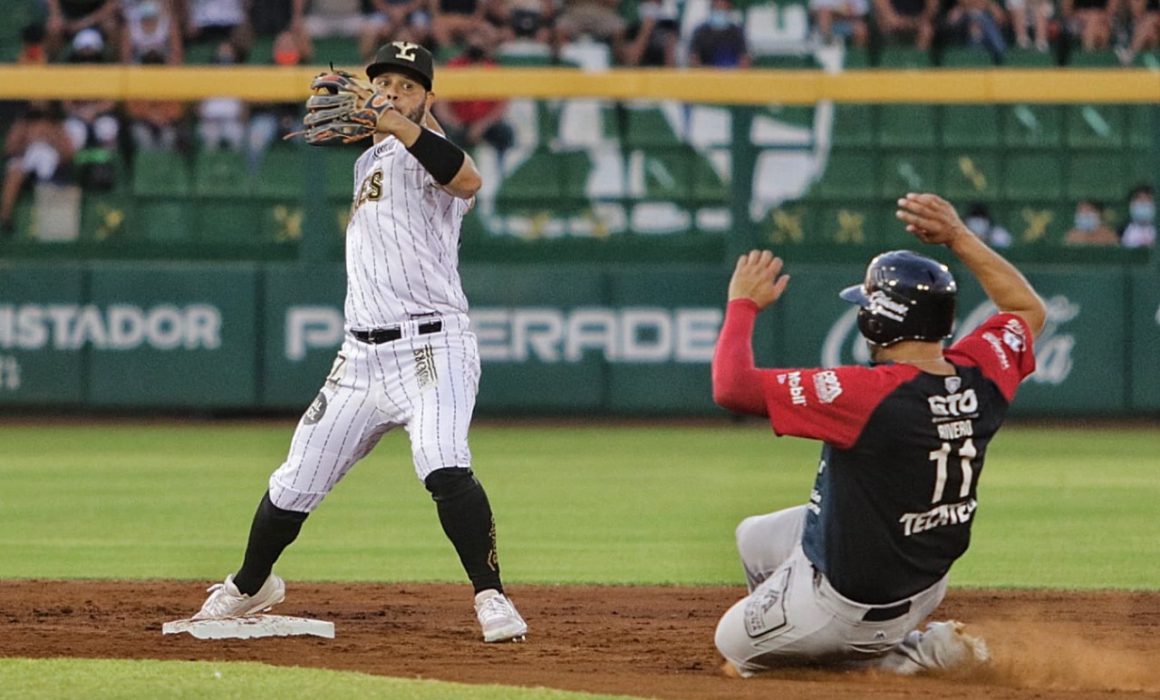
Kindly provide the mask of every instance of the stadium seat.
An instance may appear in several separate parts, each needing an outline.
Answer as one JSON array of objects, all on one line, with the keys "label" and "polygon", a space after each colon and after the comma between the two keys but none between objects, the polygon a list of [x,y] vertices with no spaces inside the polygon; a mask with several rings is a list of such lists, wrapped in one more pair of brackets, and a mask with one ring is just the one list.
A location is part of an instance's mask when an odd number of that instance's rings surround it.
[{"label": "stadium seat", "polygon": [[727,175],[723,177],[707,158],[690,148],[692,176],[692,201],[695,206],[723,206],[728,204],[731,192]]},{"label": "stadium seat", "polygon": [[1117,152],[1095,152],[1071,153],[1067,170],[1067,196],[1074,200],[1090,198],[1105,202],[1111,202],[1126,198],[1128,192],[1132,185],[1127,178],[1126,160]]},{"label": "stadium seat", "polygon": [[1000,110],[994,105],[949,105],[941,108],[941,141],[944,146],[950,148],[973,148],[998,146],[1000,137]]},{"label": "stadium seat", "polygon": [[135,203],[131,228],[136,239],[166,242],[188,241],[192,230],[189,204],[184,202],[169,200],[140,200]]},{"label": "stadium seat", "polygon": [[[258,236],[260,240],[278,242],[291,242],[301,240],[303,233],[304,211],[300,200],[296,200],[266,202],[260,209],[258,215]],[[345,231],[345,222],[344,220],[339,231]],[[336,218],[334,226],[340,225]],[[350,208],[344,208],[348,213]],[[328,206],[327,211],[332,211]]]},{"label": "stadium seat", "polygon": [[1010,48],[1004,58],[1004,66],[1015,68],[1049,68],[1056,65],[1056,60],[1053,53],[1029,49]]},{"label": "stadium seat", "polygon": [[184,160],[179,154],[155,151],[143,151],[138,153],[133,164],[132,191],[135,196],[167,198],[187,196],[190,192],[189,174]]},{"label": "stadium seat", "polygon": [[1127,146],[1133,150],[1151,150],[1157,142],[1156,131],[1160,123],[1156,118],[1157,106],[1145,104],[1143,105],[1130,105],[1125,107],[1127,114]]},{"label": "stadium seat", "polygon": [[251,182],[245,157],[241,153],[225,150],[215,151],[202,151],[197,154],[194,161],[194,193],[201,197],[244,198],[250,196]]},{"label": "stadium seat", "polygon": [[1054,200],[1049,202],[1037,203],[1013,203],[997,208],[993,213],[1012,235],[1014,246],[1045,245],[1061,245],[1073,222],[1074,216],[1074,205],[1063,200]]},{"label": "stadium seat", "polygon": [[815,187],[815,193],[818,198],[834,200],[873,199],[879,195],[876,185],[877,171],[877,158],[874,153],[861,150],[852,150],[832,149],[824,170]]},{"label": "stadium seat", "polygon": [[841,203],[836,203],[818,206],[812,222],[813,228],[809,235],[809,242],[814,243],[854,245],[861,245],[877,243],[879,239],[878,220],[876,216],[877,202],[867,200]]},{"label": "stadium seat", "polygon": [[890,200],[894,200],[908,192],[916,192],[937,191],[938,167],[938,158],[932,151],[908,150],[906,151],[888,151],[883,153],[880,161],[878,182],[879,190],[877,194]]},{"label": "stadium seat", "polygon": [[1020,151],[1004,154],[1004,164],[1002,178],[1003,190],[1005,199],[1016,202],[1027,200],[1059,200],[1063,194],[1063,184],[1062,180],[1063,164],[1060,155],[1056,152]]},{"label": "stadium seat", "polygon": [[813,54],[765,54],[752,57],[752,66],[756,68],[781,69],[816,69],[820,67]]},{"label": "stadium seat", "polygon": [[869,147],[875,144],[877,135],[876,126],[876,115],[877,111],[873,105],[853,103],[835,103],[834,108],[834,116],[832,134],[832,142],[835,147]]},{"label": "stadium seat", "polygon": [[497,196],[497,208],[504,213],[573,210],[578,208],[586,192],[587,176],[591,164],[587,152],[581,151],[553,152],[543,148],[538,150],[518,166],[503,182]]},{"label": "stadium seat", "polygon": [[951,150],[946,152],[941,160],[942,168],[940,189],[951,201],[964,202],[976,200],[990,202],[998,199],[1003,191],[1000,185],[1001,170],[999,154],[993,150],[973,151]]},{"label": "stadium seat", "polygon": [[981,47],[967,47],[948,47],[943,50],[940,57],[940,65],[945,68],[988,68],[993,66],[994,62],[991,54]]},{"label": "stadium seat", "polygon": [[321,148],[325,164],[325,194],[328,199],[343,200],[349,201],[353,198],[354,181],[354,164],[361,152],[361,148],[356,147]]},{"label": "stadium seat", "polygon": [[626,105],[616,111],[621,120],[620,125],[622,137],[621,142],[625,149],[630,149],[663,146],[675,146],[681,143],[669,121],[660,107],[634,107]]},{"label": "stadium seat", "polygon": [[918,69],[930,67],[931,63],[930,55],[928,51],[918,49],[912,46],[900,46],[887,46],[883,48],[878,58],[878,65],[883,68],[908,69]]},{"label": "stadium seat", "polygon": [[1125,144],[1125,133],[1127,129],[1125,109],[1120,105],[1099,104],[1101,105],[1070,105],[1065,107],[1066,143],[1071,148],[1093,148],[1097,149],[1120,148]]},{"label": "stadium seat", "polygon": [[1000,109],[992,104],[956,104],[942,108],[941,129],[942,145],[951,149],[974,149],[998,146],[1001,133],[999,126]]},{"label": "stadium seat", "polygon": [[1072,68],[1117,68],[1121,66],[1120,62],[1114,51],[1109,50],[1095,51],[1084,51],[1076,47],[1070,54],[1067,65]]},{"label": "stadium seat", "polygon": [[868,50],[852,46],[846,46],[843,60],[843,68],[849,70],[858,70],[870,67],[871,63],[871,58]]},{"label": "stadium seat", "polygon": [[877,242],[883,249],[914,248],[916,241],[915,237],[905,229],[905,224],[897,218],[897,204],[893,199],[877,206],[874,212],[879,238]]},{"label": "stadium seat", "polygon": [[937,108],[930,105],[900,105],[893,104],[879,106],[878,114],[879,144],[884,147],[905,148],[915,148],[932,147],[936,146],[937,130]]},{"label": "stadium seat", "polygon": [[258,168],[254,189],[255,195],[272,198],[287,199],[302,198],[305,192],[305,173],[304,154],[299,148],[286,146],[280,147],[274,146],[266,154]]},{"label": "stadium seat", "polygon": [[819,208],[808,202],[798,201],[788,201],[770,209],[765,218],[762,233],[763,239],[775,245],[792,245],[818,243],[822,240],[819,225],[816,220]]},{"label": "stadium seat", "polygon": [[198,242],[217,243],[238,246],[250,245],[260,240],[260,205],[253,201],[239,201],[235,199],[211,199],[198,202],[196,219],[195,238]]},{"label": "stadium seat", "polygon": [[1003,108],[1003,144],[1007,147],[1051,148],[1060,146],[1062,141],[1062,119],[1059,107],[1054,105],[1011,105]]},{"label": "stadium seat", "polygon": [[1160,186],[1160,159],[1154,151],[1130,150],[1128,154],[1125,177],[1127,182],[1132,186],[1139,184],[1146,184],[1156,187]]},{"label": "stadium seat", "polygon": [[84,195],[82,205],[80,238],[84,240],[97,241],[116,240],[126,236],[130,212],[131,201],[123,195],[88,193]]}]

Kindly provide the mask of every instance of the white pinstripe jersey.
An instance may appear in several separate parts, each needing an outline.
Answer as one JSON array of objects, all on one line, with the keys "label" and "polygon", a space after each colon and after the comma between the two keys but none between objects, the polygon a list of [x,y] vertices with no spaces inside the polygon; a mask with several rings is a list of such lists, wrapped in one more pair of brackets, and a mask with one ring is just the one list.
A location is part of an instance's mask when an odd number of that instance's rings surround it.
[{"label": "white pinstripe jersey", "polygon": [[446,192],[396,138],[390,137],[364,152],[355,163],[352,214],[346,232],[347,295],[344,309],[347,329],[366,330],[385,327],[427,314],[467,314],[468,306],[458,271],[458,252],[461,221],[475,201],[459,199]]}]

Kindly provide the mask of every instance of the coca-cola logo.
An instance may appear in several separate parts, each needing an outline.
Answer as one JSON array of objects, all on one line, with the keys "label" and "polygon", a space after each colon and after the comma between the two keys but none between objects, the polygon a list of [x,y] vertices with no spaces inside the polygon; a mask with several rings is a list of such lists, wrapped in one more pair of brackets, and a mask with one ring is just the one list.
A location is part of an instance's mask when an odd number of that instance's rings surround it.
[{"label": "coca-cola logo", "polygon": [[[1065,326],[1080,314],[1081,306],[1062,295],[1055,295],[1046,300],[1047,315],[1045,328],[1034,343],[1037,366],[1036,372],[1028,379],[1039,384],[1060,385],[1069,377],[1073,367],[1072,352],[1076,344],[1076,335],[1067,332]],[[851,307],[833,323],[822,344],[821,365],[827,367],[854,364],[865,364],[870,361],[869,348],[857,329],[857,307]],[[957,324],[953,342],[968,334],[997,312],[997,308],[988,300],[975,307]],[[1160,308],[1156,319],[1160,325]]]}]

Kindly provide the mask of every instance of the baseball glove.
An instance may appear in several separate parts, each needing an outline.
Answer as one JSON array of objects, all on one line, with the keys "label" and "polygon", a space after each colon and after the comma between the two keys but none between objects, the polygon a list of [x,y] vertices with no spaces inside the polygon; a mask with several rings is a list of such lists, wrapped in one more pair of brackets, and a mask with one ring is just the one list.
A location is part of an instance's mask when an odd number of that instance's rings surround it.
[{"label": "baseball glove", "polygon": [[384,112],[394,108],[393,102],[378,92],[374,86],[344,71],[333,70],[314,77],[311,86],[312,94],[307,101],[303,130],[289,134],[286,138],[303,135],[308,144],[321,146],[352,143],[372,136],[379,118]]}]

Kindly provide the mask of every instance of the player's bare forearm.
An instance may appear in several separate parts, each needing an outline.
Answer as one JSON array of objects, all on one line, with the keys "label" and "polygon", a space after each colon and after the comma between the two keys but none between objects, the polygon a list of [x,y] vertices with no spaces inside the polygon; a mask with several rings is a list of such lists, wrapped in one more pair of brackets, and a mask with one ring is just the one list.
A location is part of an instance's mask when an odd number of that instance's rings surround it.
[{"label": "player's bare forearm", "polygon": [[946,245],[973,273],[991,300],[1001,311],[1016,314],[1022,317],[1035,335],[1039,334],[1045,322],[1046,310],[1043,301],[1023,275],[1010,263],[967,229],[950,203],[937,195],[910,193],[898,201],[897,217],[906,223],[906,229],[925,243]]},{"label": "player's bare forearm", "polygon": [[752,335],[759,308],[752,299],[741,298],[729,301],[712,362],[712,385],[714,403],[732,412],[766,416],[767,410],[762,389],[761,371],[756,368],[752,348]]},{"label": "player's bare forearm", "polygon": [[450,182],[443,186],[445,190],[454,196],[463,199],[469,199],[475,196],[482,185],[482,178],[473,160],[470,155],[465,155],[464,162],[455,176]]}]

